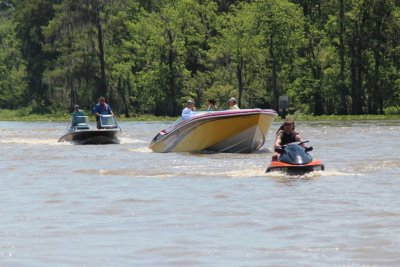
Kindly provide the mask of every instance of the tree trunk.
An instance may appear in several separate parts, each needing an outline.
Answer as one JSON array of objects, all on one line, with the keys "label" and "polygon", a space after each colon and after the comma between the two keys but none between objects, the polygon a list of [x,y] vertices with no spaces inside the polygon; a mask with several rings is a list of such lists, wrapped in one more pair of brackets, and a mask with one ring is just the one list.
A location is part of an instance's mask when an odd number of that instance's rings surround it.
[{"label": "tree trunk", "polygon": [[314,89],[314,115],[321,115],[324,113],[323,100],[321,93],[321,82],[322,74],[321,67],[318,62],[314,53],[313,48],[311,42],[309,44],[308,54],[309,62],[313,72],[313,78],[318,81],[319,87]]},{"label": "tree trunk", "polygon": [[344,9],[344,0],[339,0],[339,59],[340,63],[339,82],[338,81],[339,86],[338,90],[339,90],[340,99],[338,113],[342,115],[346,115],[347,113],[346,101],[347,89],[345,83],[345,55],[344,38],[343,36],[345,32]]},{"label": "tree trunk", "polygon": [[129,116],[129,110],[128,108],[126,96],[123,88],[125,87],[122,84],[122,78],[120,77],[119,76],[118,81],[117,90],[123,103],[123,110],[126,118],[130,117]]},{"label": "tree trunk", "polygon": [[75,104],[79,104],[78,101],[78,95],[77,90],[74,88],[72,78],[68,73],[69,78],[68,76],[67,81],[67,89],[70,93],[70,111],[72,112]]},{"label": "tree trunk", "polygon": [[173,115],[179,114],[176,103],[176,85],[174,65],[176,57],[176,52],[174,46],[173,48],[173,43],[174,39],[171,30],[167,30],[167,35],[169,44],[168,55],[168,61],[167,63],[169,72],[168,79],[168,83],[169,83],[167,92],[168,110],[168,115]]},{"label": "tree trunk", "polygon": [[103,96],[108,97],[108,93],[107,86],[105,70],[105,57],[104,48],[103,33],[101,21],[100,14],[102,11],[102,7],[98,0],[97,2],[96,0],[95,9],[96,23],[97,31],[98,43],[99,53],[100,71],[100,75],[99,84],[97,90],[97,96]]},{"label": "tree trunk", "polygon": [[384,14],[382,14],[376,22],[375,31],[375,37],[377,41],[377,44],[374,50],[375,63],[374,74],[374,84],[373,88],[374,94],[374,99],[373,114],[383,114],[383,93],[382,86],[383,88],[382,80],[380,77],[380,72],[381,66],[384,66],[383,58],[384,58],[383,54],[381,51],[381,45],[383,48],[385,42],[382,37],[382,32],[383,18]]},{"label": "tree trunk", "polygon": [[237,72],[238,86],[239,94],[238,99],[238,103],[239,107],[241,107],[241,103],[242,95],[244,89],[243,78],[243,68],[244,62],[243,64],[243,59],[240,55],[239,57],[237,67]]},{"label": "tree trunk", "polygon": [[272,77],[271,78],[272,94],[272,98],[274,102],[274,105],[275,109],[278,109],[279,105],[279,93],[280,95],[279,89],[277,83],[277,79],[278,65],[276,61],[277,61],[275,56],[274,49],[273,36],[270,37],[269,52],[271,60]]},{"label": "tree trunk", "polygon": [[351,47],[351,84],[352,92],[351,90],[352,104],[352,115],[358,115],[362,114],[362,90],[361,86],[362,76],[361,49],[361,45],[359,40],[360,38],[358,32],[354,33],[353,40]]}]

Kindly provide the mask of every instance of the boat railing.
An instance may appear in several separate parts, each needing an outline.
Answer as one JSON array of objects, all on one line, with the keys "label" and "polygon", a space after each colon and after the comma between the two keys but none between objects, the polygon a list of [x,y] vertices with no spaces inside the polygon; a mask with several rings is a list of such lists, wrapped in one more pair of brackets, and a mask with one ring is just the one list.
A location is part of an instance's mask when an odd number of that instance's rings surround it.
[{"label": "boat railing", "polygon": [[80,130],[89,129],[88,118],[88,116],[72,116],[71,119],[70,123],[67,127],[67,129],[72,130]]},{"label": "boat railing", "polygon": [[100,118],[100,125],[101,129],[108,129],[119,128],[118,122],[117,121],[115,117],[116,116],[108,115],[101,115]]}]

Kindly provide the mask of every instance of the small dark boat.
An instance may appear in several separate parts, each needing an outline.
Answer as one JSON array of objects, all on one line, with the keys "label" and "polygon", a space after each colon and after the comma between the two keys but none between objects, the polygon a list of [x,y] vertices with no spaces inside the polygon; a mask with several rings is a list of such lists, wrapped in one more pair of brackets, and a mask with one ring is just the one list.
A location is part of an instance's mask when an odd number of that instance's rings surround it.
[{"label": "small dark boat", "polygon": [[313,158],[308,152],[312,150],[312,147],[304,148],[301,144],[309,141],[300,142],[293,143],[283,146],[275,151],[281,154],[277,160],[272,160],[266,172],[279,171],[284,171],[290,173],[305,173],[315,171],[323,171],[325,167],[322,161],[317,159],[313,159]]},{"label": "small dark boat", "polygon": [[71,121],[68,126],[66,134],[65,134],[59,138],[58,142],[71,142],[75,144],[119,144],[118,134],[123,131],[118,125],[117,121],[115,117],[110,115],[102,115],[100,118],[100,129],[90,129],[87,116],[78,116],[72,117]]}]

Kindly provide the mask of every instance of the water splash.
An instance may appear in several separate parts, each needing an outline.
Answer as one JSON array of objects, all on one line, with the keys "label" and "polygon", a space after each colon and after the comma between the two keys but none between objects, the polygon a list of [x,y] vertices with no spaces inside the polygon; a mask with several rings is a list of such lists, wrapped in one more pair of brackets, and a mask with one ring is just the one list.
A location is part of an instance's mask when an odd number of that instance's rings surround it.
[{"label": "water splash", "polygon": [[16,144],[35,145],[55,145],[59,144],[56,139],[35,139],[17,138],[8,138],[4,139],[0,139],[0,144]]}]

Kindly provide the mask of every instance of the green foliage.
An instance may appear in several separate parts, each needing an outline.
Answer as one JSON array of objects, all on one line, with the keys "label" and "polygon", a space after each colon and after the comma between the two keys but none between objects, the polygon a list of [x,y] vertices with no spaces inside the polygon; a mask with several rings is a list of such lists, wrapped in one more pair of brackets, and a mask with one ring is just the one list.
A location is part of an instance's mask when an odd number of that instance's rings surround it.
[{"label": "green foliage", "polygon": [[18,0],[14,0],[15,8],[13,19],[16,26],[16,35],[21,44],[22,57],[26,63],[26,73],[27,87],[25,93],[25,101],[27,105],[31,104],[32,99],[34,100],[36,108],[40,112],[45,111],[47,106],[50,102],[48,93],[48,89],[45,83],[43,83],[43,74],[46,68],[46,61],[54,57],[54,54],[43,52],[43,45],[45,41],[42,30],[43,26],[47,25],[52,16],[54,15],[52,7],[52,1],[44,0],[34,0],[30,1]]},{"label": "green foliage", "polygon": [[7,108],[16,108],[24,105],[24,101],[23,97],[26,86],[24,78],[26,76],[25,65],[22,59],[20,50],[18,50],[19,46],[19,43],[16,37],[15,26],[12,22],[11,17],[12,7],[10,3],[5,3],[0,10],[0,107]]},{"label": "green foliage", "polygon": [[400,41],[398,37],[400,26],[400,7],[395,0],[325,0],[302,1],[298,0],[200,0],[142,0],[99,1],[85,0],[7,0],[0,3],[0,108],[13,109],[27,107],[30,112],[67,112],[76,102],[89,111],[100,94],[105,94],[116,113],[134,117],[138,114],[151,114],[174,117],[179,114],[187,98],[194,98],[198,107],[205,108],[207,98],[215,98],[222,109],[230,96],[238,97],[241,108],[266,107],[278,108],[278,96],[290,95],[290,111],[297,114],[384,114],[397,114],[400,100]]},{"label": "green foliage", "polygon": [[387,107],[384,109],[384,113],[387,115],[400,115],[400,106],[398,105],[396,106],[391,106]]}]

